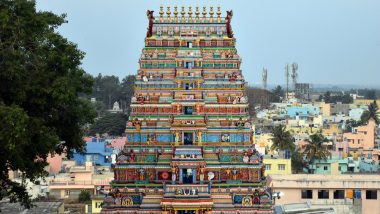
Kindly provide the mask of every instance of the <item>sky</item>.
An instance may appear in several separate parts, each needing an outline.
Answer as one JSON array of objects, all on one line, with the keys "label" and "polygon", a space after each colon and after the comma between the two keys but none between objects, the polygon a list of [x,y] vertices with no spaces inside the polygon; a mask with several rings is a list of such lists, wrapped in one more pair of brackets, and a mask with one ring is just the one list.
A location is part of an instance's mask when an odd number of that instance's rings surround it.
[{"label": "sky", "polygon": [[67,13],[67,23],[61,26],[58,30],[62,35],[78,45],[79,49],[86,53],[82,66],[90,74],[116,75],[121,79],[127,75],[137,73],[138,65],[138,59],[144,46],[144,39],[148,22],[146,15],[146,9],[154,10],[157,16],[161,5],[165,6],[194,6],[214,6],[214,10],[220,5],[223,17],[226,10],[233,10],[232,28],[237,41],[237,50],[242,59],[241,68],[248,84],[261,84],[263,66],[268,69],[268,85],[285,84],[284,68],[286,64],[298,63],[299,69],[299,75],[298,82],[305,82],[315,84],[349,84],[362,85],[370,87],[380,87],[380,0],[374,0],[225,0],[123,0],[37,0],[37,10],[51,11],[57,14]]}]

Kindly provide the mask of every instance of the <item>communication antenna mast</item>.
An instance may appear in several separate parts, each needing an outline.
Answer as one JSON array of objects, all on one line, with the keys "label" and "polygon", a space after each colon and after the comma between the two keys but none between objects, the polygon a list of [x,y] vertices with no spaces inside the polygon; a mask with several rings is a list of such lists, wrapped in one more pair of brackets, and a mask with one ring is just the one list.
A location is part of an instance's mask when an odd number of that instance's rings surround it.
[{"label": "communication antenna mast", "polygon": [[296,85],[298,76],[298,71],[297,73],[298,69],[298,64],[296,63],[294,63],[290,66],[292,66],[292,72],[291,76],[294,88],[294,90],[296,89]]},{"label": "communication antenna mast", "polygon": [[286,100],[288,100],[289,84],[289,77],[290,75],[289,70],[289,66],[287,63],[285,66],[285,70],[286,86]]},{"label": "communication antenna mast", "polygon": [[263,68],[262,75],[262,81],[263,87],[266,91],[267,87],[267,80],[268,76],[266,75],[268,75],[267,70],[266,68]]}]

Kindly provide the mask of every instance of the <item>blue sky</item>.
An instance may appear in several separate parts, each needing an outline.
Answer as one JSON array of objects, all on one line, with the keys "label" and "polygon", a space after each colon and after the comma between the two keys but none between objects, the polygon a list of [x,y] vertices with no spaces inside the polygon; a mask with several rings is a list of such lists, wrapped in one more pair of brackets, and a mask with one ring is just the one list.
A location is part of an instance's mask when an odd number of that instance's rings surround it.
[{"label": "blue sky", "polygon": [[299,82],[309,82],[315,84],[354,84],[380,87],[380,0],[374,0],[234,0],[190,0],[186,1],[172,0],[163,1],[159,0],[51,0],[37,0],[37,9],[51,11],[58,14],[66,13],[68,22],[59,28],[60,33],[78,45],[86,54],[83,64],[84,69],[91,74],[117,75],[122,78],[129,74],[136,74],[138,67],[138,59],[144,45],[144,41],[147,25],[146,10],[151,9],[158,15],[159,5],[168,6],[221,6],[222,11],[233,9],[232,29],[237,40],[237,49],[243,60],[242,69],[247,82],[257,84],[261,82],[261,72],[263,67],[268,68],[268,84],[285,84],[284,69],[285,64],[295,62],[299,63]]}]

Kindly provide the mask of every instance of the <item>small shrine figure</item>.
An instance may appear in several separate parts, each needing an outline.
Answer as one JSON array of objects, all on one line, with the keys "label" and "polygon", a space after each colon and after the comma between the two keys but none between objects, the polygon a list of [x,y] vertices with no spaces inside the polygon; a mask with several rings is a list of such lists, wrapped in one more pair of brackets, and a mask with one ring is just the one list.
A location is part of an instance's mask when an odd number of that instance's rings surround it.
[{"label": "small shrine figure", "polygon": [[175,143],[178,143],[180,139],[179,133],[177,130],[175,133]]},{"label": "small shrine figure", "polygon": [[212,172],[209,172],[208,175],[208,180],[211,181],[215,176],[216,175]]},{"label": "small shrine figure", "polygon": [[244,163],[248,163],[249,161],[249,157],[246,152],[245,154],[244,152],[243,161]]},{"label": "small shrine figure", "polygon": [[233,169],[232,172],[233,176],[233,180],[236,180],[237,179],[237,175],[238,171],[237,169]]},{"label": "small shrine figure", "polygon": [[226,170],[227,179],[230,179],[231,171],[229,168]]},{"label": "small shrine figure", "polygon": [[138,170],[139,174],[139,179],[141,180],[145,180],[145,170],[142,168],[141,168]]},{"label": "small shrine figure", "polygon": [[199,175],[200,181],[200,182],[202,185],[204,181],[204,177],[205,169],[202,165],[199,169],[200,177]]},{"label": "small shrine figure", "polygon": [[171,168],[172,176],[172,184],[175,184],[176,180],[176,174],[177,170],[174,166]]},{"label": "small shrine figure", "polygon": [[130,157],[129,161],[130,163],[134,163],[135,161],[135,154],[132,148],[130,152]]}]

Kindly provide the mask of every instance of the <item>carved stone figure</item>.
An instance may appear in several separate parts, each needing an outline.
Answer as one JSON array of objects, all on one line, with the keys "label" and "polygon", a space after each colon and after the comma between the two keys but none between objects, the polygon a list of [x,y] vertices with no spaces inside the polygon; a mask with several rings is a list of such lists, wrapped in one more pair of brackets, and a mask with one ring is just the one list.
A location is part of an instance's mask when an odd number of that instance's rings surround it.
[{"label": "carved stone figure", "polygon": [[154,17],[153,15],[154,11],[147,10],[147,16],[149,21],[147,31],[146,37],[150,37],[152,36],[152,32],[153,26]]},{"label": "carved stone figure", "polygon": [[232,10],[228,11],[227,12],[226,23],[227,35],[229,38],[233,38],[233,34],[231,25],[231,21],[233,14]]}]

